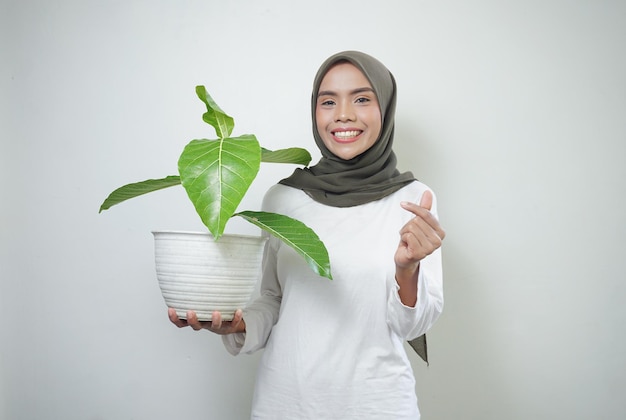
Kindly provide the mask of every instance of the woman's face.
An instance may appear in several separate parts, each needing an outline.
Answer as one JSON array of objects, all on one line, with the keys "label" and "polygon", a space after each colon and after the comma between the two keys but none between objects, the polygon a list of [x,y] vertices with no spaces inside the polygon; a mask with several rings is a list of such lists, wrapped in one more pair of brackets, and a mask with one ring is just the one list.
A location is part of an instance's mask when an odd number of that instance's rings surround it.
[{"label": "woman's face", "polygon": [[377,140],[381,132],[382,118],[378,101],[370,83],[361,71],[351,63],[341,63],[332,67],[325,75],[319,87],[315,114],[317,129],[326,147],[335,155],[345,160],[352,159],[369,149]]}]

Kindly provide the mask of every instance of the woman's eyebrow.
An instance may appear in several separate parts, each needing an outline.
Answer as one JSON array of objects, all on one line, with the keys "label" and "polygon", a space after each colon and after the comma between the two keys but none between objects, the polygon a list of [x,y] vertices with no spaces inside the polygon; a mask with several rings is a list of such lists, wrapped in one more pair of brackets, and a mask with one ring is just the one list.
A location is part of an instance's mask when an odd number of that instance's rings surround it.
[{"label": "woman's eyebrow", "polygon": [[[358,88],[353,90],[348,93],[352,95],[367,92],[375,93],[373,89],[369,87],[361,87],[363,88]],[[324,90],[326,91],[319,91],[317,97],[326,96],[338,96],[337,92],[329,90]]]}]

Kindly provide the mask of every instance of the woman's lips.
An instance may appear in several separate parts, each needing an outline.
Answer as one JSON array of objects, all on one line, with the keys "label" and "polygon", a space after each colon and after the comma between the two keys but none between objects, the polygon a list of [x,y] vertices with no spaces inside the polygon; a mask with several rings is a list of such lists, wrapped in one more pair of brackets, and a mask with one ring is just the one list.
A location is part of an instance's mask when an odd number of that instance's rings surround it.
[{"label": "woman's lips", "polygon": [[362,134],[362,130],[351,129],[349,130],[339,130],[331,132],[336,141],[346,143],[354,141]]}]

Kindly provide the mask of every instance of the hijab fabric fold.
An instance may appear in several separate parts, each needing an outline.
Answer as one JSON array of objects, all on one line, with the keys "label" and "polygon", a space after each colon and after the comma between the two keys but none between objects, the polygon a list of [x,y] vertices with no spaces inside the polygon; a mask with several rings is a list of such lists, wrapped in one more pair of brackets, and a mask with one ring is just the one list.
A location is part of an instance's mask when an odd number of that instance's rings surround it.
[{"label": "hijab fabric fold", "polygon": [[[295,170],[290,177],[283,179],[279,183],[303,190],[315,201],[334,207],[350,207],[378,200],[389,195],[415,180],[411,172],[400,173],[396,167],[397,159],[392,149],[395,127],[395,113],[397,92],[395,79],[390,71],[377,59],[359,51],[344,51],[329,57],[321,66],[315,76],[311,99],[312,122],[314,139],[323,156],[315,166]],[[335,65],[343,62],[349,62],[359,69],[366,77],[372,86],[380,107],[382,119],[381,132],[376,142],[365,152],[349,160],[344,160],[333,154],[325,145],[317,129],[316,118],[317,95],[322,81],[327,72]],[[426,336],[422,335],[408,343],[423,360],[428,363]]]}]

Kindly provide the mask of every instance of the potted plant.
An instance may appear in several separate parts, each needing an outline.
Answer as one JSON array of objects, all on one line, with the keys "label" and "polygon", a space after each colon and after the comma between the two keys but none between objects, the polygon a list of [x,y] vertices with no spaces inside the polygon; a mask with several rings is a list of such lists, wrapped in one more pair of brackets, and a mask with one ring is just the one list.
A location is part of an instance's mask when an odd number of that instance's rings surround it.
[{"label": "potted plant", "polygon": [[[224,311],[226,316],[231,308],[241,307],[249,296],[258,277],[262,246],[265,239],[240,235],[223,235],[228,221],[235,216],[241,217],[281,240],[304,258],[312,269],[321,276],[332,279],[327,250],[315,232],[298,220],[280,214],[256,211],[236,211],[259,171],[261,162],[309,165],[311,158],[309,152],[301,148],[291,148],[272,151],[261,147],[255,136],[250,133],[231,138],[235,120],[221,110],[203,86],[196,86],[196,94],[207,107],[202,119],[214,128],[218,138],[193,140],[185,146],[178,160],[179,174],[127,184],[113,191],[101,205],[100,212],[129,199],[176,185],[182,185],[208,231],[203,233],[179,232],[154,232],[157,275],[166,303],[176,309],[183,318],[187,309],[197,310],[200,319],[209,319],[213,309]],[[232,273],[240,280],[246,276],[246,285],[229,283],[224,277]],[[218,303],[202,303],[196,299],[202,295],[210,295],[218,298]],[[212,286],[203,284],[207,277],[214,277],[220,284]],[[227,262],[226,257],[243,256],[243,262]],[[217,258],[217,266],[204,260],[210,254]],[[240,246],[234,244],[248,240],[257,244]],[[192,302],[182,302],[191,297]]]}]

